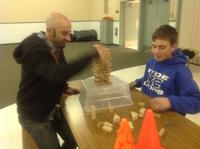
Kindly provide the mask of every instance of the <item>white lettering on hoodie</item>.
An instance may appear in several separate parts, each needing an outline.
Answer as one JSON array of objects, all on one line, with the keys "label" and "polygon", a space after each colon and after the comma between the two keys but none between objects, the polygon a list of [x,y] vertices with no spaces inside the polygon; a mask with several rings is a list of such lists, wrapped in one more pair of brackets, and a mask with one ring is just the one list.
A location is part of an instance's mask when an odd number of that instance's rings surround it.
[{"label": "white lettering on hoodie", "polygon": [[159,95],[163,95],[164,93],[164,92],[161,88],[162,84],[168,80],[169,78],[170,77],[159,72],[153,70],[149,68],[148,71],[148,79],[142,84],[144,85],[150,89],[150,90],[155,92]]}]

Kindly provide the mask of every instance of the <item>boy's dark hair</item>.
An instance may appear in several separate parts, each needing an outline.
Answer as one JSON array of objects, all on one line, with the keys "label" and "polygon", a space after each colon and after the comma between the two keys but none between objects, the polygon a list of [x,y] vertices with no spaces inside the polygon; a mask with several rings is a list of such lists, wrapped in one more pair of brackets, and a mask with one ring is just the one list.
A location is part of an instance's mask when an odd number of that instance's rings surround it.
[{"label": "boy's dark hair", "polygon": [[170,44],[172,45],[176,43],[177,43],[178,32],[177,32],[175,28],[169,25],[161,25],[160,27],[156,29],[152,36],[152,40],[155,41],[156,39],[160,39],[169,40]]}]

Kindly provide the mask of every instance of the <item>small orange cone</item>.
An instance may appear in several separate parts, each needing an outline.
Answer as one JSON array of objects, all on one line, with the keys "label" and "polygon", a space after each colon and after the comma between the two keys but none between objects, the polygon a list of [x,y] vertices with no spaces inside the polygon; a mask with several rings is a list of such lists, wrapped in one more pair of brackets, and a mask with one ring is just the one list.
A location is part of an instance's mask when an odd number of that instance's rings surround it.
[{"label": "small orange cone", "polygon": [[138,149],[166,149],[163,147],[161,147],[160,142],[160,140],[156,126],[156,124],[153,111],[150,109],[148,109],[145,116],[141,129],[139,138],[136,146],[137,148]]},{"label": "small orange cone", "polygon": [[117,138],[115,142],[115,144],[114,149],[136,149],[135,145],[131,132],[130,126],[128,120],[125,118],[123,118],[120,123],[120,127],[118,131]]}]

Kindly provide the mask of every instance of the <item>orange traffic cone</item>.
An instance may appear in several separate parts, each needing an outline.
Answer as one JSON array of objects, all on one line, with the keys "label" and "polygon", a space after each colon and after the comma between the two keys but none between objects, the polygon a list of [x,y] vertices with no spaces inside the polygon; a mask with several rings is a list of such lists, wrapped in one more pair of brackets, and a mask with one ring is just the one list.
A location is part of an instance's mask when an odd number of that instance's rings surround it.
[{"label": "orange traffic cone", "polygon": [[150,109],[148,109],[145,116],[141,129],[139,138],[136,146],[137,148],[138,149],[166,149],[163,147],[161,147],[160,142],[160,140],[156,126],[156,124],[153,111]]},{"label": "orange traffic cone", "polygon": [[135,145],[131,132],[130,126],[128,120],[125,118],[123,118],[120,123],[120,127],[118,131],[117,140],[116,138],[114,149],[136,149]]}]

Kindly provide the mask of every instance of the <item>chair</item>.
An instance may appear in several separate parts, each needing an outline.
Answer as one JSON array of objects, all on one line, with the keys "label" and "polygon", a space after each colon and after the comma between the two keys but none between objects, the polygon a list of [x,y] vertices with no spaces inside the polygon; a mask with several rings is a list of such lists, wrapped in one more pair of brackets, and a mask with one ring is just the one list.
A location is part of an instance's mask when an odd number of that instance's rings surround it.
[{"label": "chair", "polygon": [[199,54],[199,52],[193,49],[183,49],[182,52],[186,55],[188,60],[187,65],[189,67],[192,59],[198,54]]}]

